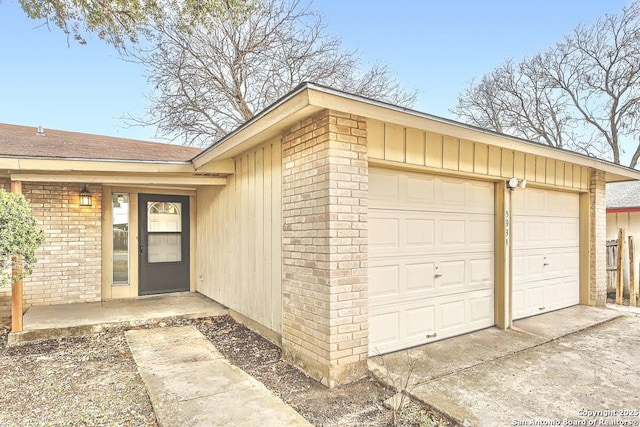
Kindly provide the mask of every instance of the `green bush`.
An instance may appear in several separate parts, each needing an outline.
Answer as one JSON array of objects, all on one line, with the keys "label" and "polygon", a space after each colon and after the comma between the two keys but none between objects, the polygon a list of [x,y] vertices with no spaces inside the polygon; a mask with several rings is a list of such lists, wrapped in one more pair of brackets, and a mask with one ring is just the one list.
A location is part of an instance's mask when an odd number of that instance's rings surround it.
[{"label": "green bush", "polygon": [[35,253],[44,241],[44,232],[40,227],[23,195],[11,193],[0,188],[0,287],[8,286],[12,283],[11,274],[11,259],[15,256],[21,257],[23,274],[19,277],[14,277],[14,281],[31,273],[36,260]]}]

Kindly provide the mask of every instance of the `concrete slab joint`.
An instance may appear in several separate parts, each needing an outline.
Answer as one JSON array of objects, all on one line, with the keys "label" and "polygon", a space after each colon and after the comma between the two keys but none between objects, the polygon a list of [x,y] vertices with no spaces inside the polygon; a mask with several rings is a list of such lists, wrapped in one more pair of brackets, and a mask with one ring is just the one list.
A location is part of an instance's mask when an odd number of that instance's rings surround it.
[{"label": "concrete slab joint", "polygon": [[368,342],[367,245],[368,162],[366,120],[362,117],[330,110],[324,110],[303,120],[284,132],[282,141],[283,169],[283,320],[282,345],[285,358],[328,387],[355,380],[367,374]]}]

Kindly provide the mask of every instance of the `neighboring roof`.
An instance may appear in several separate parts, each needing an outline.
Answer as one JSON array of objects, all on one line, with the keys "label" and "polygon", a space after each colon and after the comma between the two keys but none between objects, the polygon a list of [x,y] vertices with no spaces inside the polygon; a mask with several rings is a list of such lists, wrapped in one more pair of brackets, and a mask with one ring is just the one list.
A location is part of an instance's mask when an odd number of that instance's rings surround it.
[{"label": "neighboring roof", "polygon": [[606,185],[606,205],[607,209],[615,209],[640,207],[640,181],[634,181],[630,182],[612,183]]},{"label": "neighboring roof", "polygon": [[137,161],[188,162],[202,151],[198,148],[164,143],[151,142],[49,129],[44,129],[44,136],[38,135],[38,129],[33,127],[5,124],[0,124],[0,156],[31,157],[70,159],[118,160]]}]

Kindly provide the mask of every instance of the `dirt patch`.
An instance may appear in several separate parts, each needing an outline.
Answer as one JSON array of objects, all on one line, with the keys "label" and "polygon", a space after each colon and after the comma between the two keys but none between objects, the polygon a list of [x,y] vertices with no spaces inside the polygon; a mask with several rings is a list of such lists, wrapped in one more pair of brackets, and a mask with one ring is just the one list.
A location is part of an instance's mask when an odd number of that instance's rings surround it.
[{"label": "dirt patch", "polygon": [[0,414],[0,425],[7,426],[157,426],[156,420],[144,385],[138,374],[122,332],[118,331],[84,337],[55,340],[12,348],[6,348],[7,328],[0,327],[0,400],[2,407]]},{"label": "dirt patch", "polygon": [[[198,322],[196,326],[228,360],[260,381],[268,388],[312,423],[319,426],[387,426],[392,424],[392,412],[383,406],[384,401],[395,393],[371,378],[365,378],[354,383],[330,389],[325,387],[282,360],[280,349],[257,334],[225,316]],[[416,403],[412,402],[399,415],[397,425],[406,426],[456,426],[449,420],[441,417]]]},{"label": "dirt patch", "polygon": [[[157,426],[149,399],[124,337],[124,330],[119,329],[84,337],[55,340],[13,348],[6,348],[7,328],[0,327],[0,401],[4,405],[0,415],[0,425],[38,426],[43,425],[68,426],[84,425],[127,426]],[[275,394],[315,425],[322,426],[391,426],[393,412],[383,406],[383,401],[395,393],[371,378],[365,378],[349,385],[328,389],[282,360],[279,348],[227,316],[197,320],[181,320],[144,326],[140,328],[188,325],[195,325],[218,349],[231,362],[260,381]],[[397,426],[456,426],[453,422],[437,415],[421,405],[412,402],[398,414]]]}]

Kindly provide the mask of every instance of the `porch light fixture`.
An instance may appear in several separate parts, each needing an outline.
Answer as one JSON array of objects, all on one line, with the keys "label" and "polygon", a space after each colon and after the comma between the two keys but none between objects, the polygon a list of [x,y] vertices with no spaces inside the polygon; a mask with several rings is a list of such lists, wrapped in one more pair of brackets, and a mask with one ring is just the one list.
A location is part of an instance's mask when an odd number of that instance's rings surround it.
[{"label": "porch light fixture", "polygon": [[509,179],[507,182],[507,188],[512,191],[518,186],[518,179],[514,177],[514,178]]},{"label": "porch light fixture", "polygon": [[79,194],[79,201],[80,206],[92,206],[92,197],[90,192],[88,189],[86,183],[82,188]]},{"label": "porch light fixture", "polygon": [[512,191],[514,191],[518,186],[523,189],[525,189],[527,184],[527,183],[526,179],[518,180],[516,177],[509,179],[506,183],[508,189]]}]

